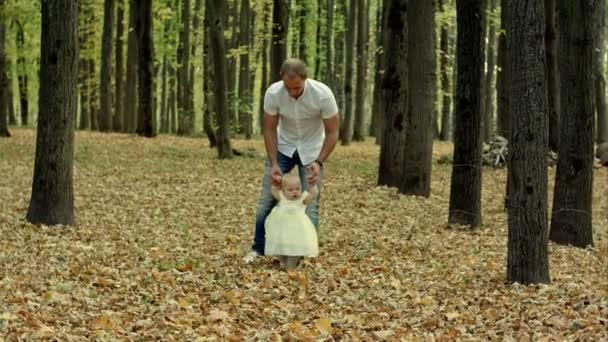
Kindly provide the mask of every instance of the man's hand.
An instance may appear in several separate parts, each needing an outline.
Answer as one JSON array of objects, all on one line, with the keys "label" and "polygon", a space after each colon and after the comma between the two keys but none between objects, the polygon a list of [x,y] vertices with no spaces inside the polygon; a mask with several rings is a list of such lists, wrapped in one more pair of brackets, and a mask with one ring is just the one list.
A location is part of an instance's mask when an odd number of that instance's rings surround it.
[{"label": "man's hand", "polygon": [[313,187],[317,185],[318,179],[320,175],[321,169],[320,165],[315,161],[310,164],[306,166],[306,174],[308,183],[310,187]]},{"label": "man's hand", "polygon": [[276,187],[281,187],[282,173],[280,167],[276,164],[271,166],[271,184]]}]

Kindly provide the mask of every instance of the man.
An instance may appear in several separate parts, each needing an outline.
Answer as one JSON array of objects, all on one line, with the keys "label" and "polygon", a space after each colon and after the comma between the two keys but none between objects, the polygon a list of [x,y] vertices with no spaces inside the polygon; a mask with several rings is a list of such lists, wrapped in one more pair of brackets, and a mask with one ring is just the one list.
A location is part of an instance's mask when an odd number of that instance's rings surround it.
[{"label": "man", "polygon": [[301,181],[304,191],[317,184],[318,191],[316,199],[307,206],[306,213],[318,230],[319,223],[318,214],[319,201],[323,176],[323,166],[337,143],[339,122],[337,105],[333,94],[329,87],[318,81],[307,78],[306,66],[301,60],[293,58],[285,60],[280,70],[281,81],[274,83],[267,89],[264,99],[264,117],[263,130],[265,146],[267,154],[260,198],[256,214],[255,233],[251,252],[244,259],[248,264],[264,253],[265,231],[264,225],[266,218],[276,203],[271,191],[271,184],[280,185],[282,174],[290,172],[294,167],[298,167]]}]

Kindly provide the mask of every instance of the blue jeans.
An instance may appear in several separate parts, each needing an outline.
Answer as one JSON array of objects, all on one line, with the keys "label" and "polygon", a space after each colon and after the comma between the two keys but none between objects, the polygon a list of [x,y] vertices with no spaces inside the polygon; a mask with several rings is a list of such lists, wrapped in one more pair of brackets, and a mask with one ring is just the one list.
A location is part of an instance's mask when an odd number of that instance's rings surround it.
[{"label": "blue jeans", "polygon": [[[277,202],[271,192],[271,165],[269,160],[265,161],[265,170],[262,181],[262,187],[256,215],[254,239],[252,250],[264,256],[265,238],[265,220],[270,213]],[[303,166],[297,151],[296,151],[292,157],[287,156],[279,152],[277,160],[280,168],[284,175],[289,172],[295,167],[298,167],[299,174],[302,185],[303,191],[308,190],[309,186],[305,174],[305,164]],[[318,192],[315,200],[310,202],[306,209],[306,213],[318,231],[319,224],[318,209],[323,176],[323,171],[321,168],[321,173],[318,178],[317,183]]]}]

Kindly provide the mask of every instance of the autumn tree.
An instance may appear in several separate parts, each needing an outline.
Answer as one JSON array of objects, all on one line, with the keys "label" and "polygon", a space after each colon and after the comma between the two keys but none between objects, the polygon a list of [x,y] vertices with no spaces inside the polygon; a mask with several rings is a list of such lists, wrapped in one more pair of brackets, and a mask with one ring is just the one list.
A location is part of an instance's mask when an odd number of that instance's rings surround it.
[{"label": "autumn tree", "polygon": [[36,150],[31,198],[26,217],[28,221],[47,225],[60,224],[72,224],[74,220],[73,169],[73,158],[74,120],[77,107],[77,89],[79,52],[78,47],[78,17],[77,2],[70,0],[41,1],[41,12],[42,28],[40,52],[40,73],[39,110],[37,127]]},{"label": "autumn tree", "polygon": [[135,30],[137,39],[138,53],[138,103],[137,110],[138,122],[136,133],[142,136],[148,137],[152,137],[156,136],[156,131],[154,115],[154,92],[155,88],[154,81],[154,50],[152,36],[153,21],[152,18],[152,0],[143,0],[138,2],[138,7],[137,18],[135,24]]},{"label": "autumn tree", "polygon": [[289,0],[277,0],[273,2],[272,27],[272,34],[270,50],[270,84],[280,80],[280,68],[287,55],[287,45],[286,41],[287,37],[287,29],[289,25]]}]

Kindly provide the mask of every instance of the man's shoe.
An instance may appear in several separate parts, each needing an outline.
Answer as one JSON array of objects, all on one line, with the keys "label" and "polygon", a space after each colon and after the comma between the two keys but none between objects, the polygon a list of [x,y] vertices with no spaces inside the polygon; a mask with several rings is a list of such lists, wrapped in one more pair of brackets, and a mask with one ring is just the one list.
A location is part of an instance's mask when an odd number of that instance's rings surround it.
[{"label": "man's shoe", "polygon": [[260,254],[259,253],[255,251],[251,251],[250,253],[243,258],[243,261],[248,264],[253,262],[256,258],[260,256]]}]

